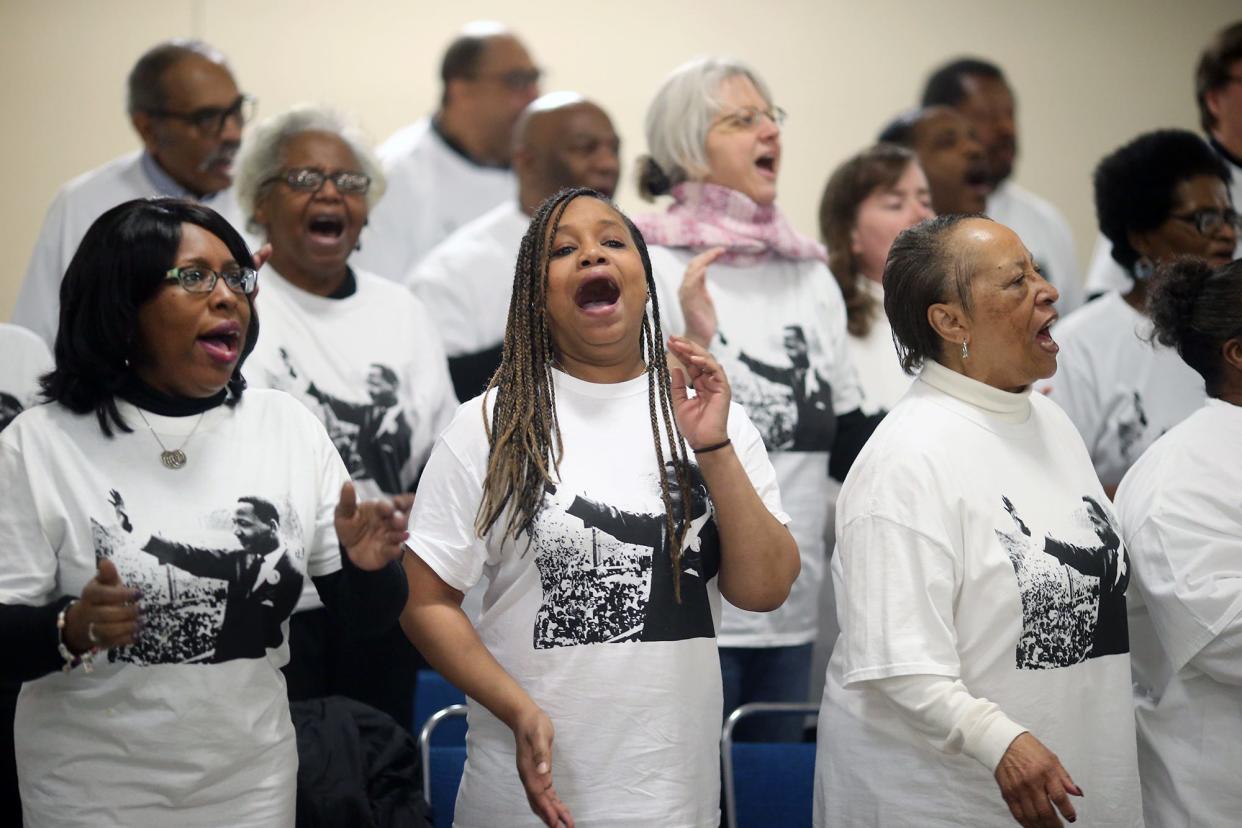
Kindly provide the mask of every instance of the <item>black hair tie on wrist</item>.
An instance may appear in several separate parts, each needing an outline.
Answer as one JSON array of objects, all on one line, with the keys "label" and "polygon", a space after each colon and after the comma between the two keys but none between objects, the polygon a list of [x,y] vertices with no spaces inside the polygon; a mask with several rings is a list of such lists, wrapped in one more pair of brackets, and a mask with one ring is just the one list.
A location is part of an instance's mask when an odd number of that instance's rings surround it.
[{"label": "black hair tie on wrist", "polygon": [[727,437],[724,441],[701,448],[697,448],[693,449],[696,455],[716,451],[725,447],[731,444],[731,439]]}]

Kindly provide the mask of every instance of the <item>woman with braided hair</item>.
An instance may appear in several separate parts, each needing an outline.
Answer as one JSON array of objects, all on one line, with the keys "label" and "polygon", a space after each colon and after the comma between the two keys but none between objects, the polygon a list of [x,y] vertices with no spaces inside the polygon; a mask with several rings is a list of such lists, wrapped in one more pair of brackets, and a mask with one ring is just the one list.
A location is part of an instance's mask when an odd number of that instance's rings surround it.
[{"label": "woman with braided hair", "polygon": [[[485,395],[463,404],[433,451],[420,486],[406,563],[411,593],[401,624],[428,661],[470,696],[468,756],[455,814],[455,825],[716,826],[719,822],[718,731],[722,694],[716,643],[721,593],[736,605],[762,612],[782,604],[800,566],[760,434],[730,397],[728,378],[705,349],[673,336],[666,354],[650,261],[641,234],[609,201],[591,189],[573,189],[552,196],[537,211],[519,249],[501,364]],[[459,609],[463,594],[483,577],[488,582],[477,630]],[[525,801],[534,815],[519,819]]]}]

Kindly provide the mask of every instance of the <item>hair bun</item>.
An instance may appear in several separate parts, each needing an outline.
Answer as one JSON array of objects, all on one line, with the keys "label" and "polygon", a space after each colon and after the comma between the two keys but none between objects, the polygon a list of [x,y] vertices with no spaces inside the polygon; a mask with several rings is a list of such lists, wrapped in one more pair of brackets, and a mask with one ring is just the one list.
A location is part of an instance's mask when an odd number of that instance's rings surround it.
[{"label": "hair bun", "polygon": [[1213,274],[1212,268],[1204,259],[1191,256],[1183,256],[1161,266],[1150,284],[1148,296],[1148,309],[1153,322],[1155,339],[1163,345],[1180,349],[1192,325],[1196,307],[1207,281]]},{"label": "hair bun", "polygon": [[669,177],[650,155],[640,157],[638,164],[638,188],[640,193],[645,199],[650,200],[657,196],[667,194],[671,188],[671,183]]}]

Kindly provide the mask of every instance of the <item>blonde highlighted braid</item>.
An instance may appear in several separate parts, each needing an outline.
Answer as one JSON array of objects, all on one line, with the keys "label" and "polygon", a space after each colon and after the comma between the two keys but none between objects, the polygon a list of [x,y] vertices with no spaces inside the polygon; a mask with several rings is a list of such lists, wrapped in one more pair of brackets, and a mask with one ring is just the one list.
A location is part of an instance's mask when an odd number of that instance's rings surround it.
[{"label": "blonde highlighted braid", "polygon": [[[490,380],[482,404],[490,451],[482,498],[475,522],[476,533],[482,539],[505,513],[504,535],[515,540],[529,532],[558,470],[564,447],[557,417],[553,373],[557,360],[547,309],[547,294],[550,248],[565,209],[577,197],[597,198],[615,210],[624,222],[638,250],[643,264],[652,309],[643,317],[640,335],[640,352],[647,364],[649,413],[674,578],[674,598],[680,603],[681,546],[692,517],[688,450],[674,416],[669,372],[651,262],[642,234],[607,197],[589,188],[566,189],[547,199],[535,213],[519,247],[500,366]],[[673,481],[667,473],[660,422],[669,438]],[[670,486],[677,485],[682,513],[675,521]],[[488,398],[495,389],[495,404],[489,418]]]}]

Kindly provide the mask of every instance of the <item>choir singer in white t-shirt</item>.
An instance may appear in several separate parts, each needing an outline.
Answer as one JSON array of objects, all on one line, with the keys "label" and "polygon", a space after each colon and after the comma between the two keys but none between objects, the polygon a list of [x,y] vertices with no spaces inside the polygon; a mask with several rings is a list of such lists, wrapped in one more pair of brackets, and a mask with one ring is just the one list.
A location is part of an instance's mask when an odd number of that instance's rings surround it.
[{"label": "choir singer in white t-shirt", "polygon": [[1145,818],[1150,826],[1222,826],[1238,823],[1242,809],[1242,543],[1242,260],[1214,269],[1200,259],[1185,258],[1162,269],[1153,281],[1148,300],[1156,339],[1176,351],[1204,379],[1208,395],[1206,404],[1155,442],[1121,480],[1116,501],[1124,538],[1133,556],[1136,593],[1130,605],[1139,754]]},{"label": "choir singer in white t-shirt", "polygon": [[[722,596],[751,611],[770,611],[786,600],[800,561],[760,434],[731,396],[725,373],[707,350],[672,336],[666,354],[650,259],[638,229],[597,191],[575,188],[550,197],[536,212],[518,253],[502,361],[486,393],[464,404],[435,447],[420,486],[406,566],[412,595],[401,622],[421,653],[471,698],[466,763],[453,823],[462,828],[538,825],[715,828],[719,823],[719,728],[722,693],[716,640]],[[482,579],[487,584],[477,629],[460,609],[463,594]],[[686,369],[668,366],[674,355]]]},{"label": "choir singer in white t-shirt", "polygon": [[815,803],[816,826],[1003,826],[1056,826],[1079,817],[1092,826],[1141,826],[1126,611],[1129,565],[1109,505],[1081,440],[1064,412],[1030,387],[1056,371],[1058,346],[1050,334],[1058,291],[1037,272],[1030,253],[1011,230],[981,216],[948,215],[921,223],[897,236],[884,273],[885,305],[905,371],[922,368],[910,389],[883,421],[850,470],[838,501],[833,578],[842,633],[830,661],[819,723]]},{"label": "choir singer in white t-shirt", "polygon": [[7,658],[3,678],[24,681],[16,712],[15,743],[25,825],[294,825],[298,755],[281,666],[288,658],[288,616],[308,577],[326,602],[361,630],[382,628],[398,615],[407,595],[399,565],[410,498],[359,502],[341,459],[317,419],[280,391],[247,390],[240,368],[258,339],[256,264],[238,232],[210,208],[176,199],[132,200],[103,213],[88,230],[64,277],[54,370],[42,382],[45,403],[23,412],[0,436],[0,632]]}]

